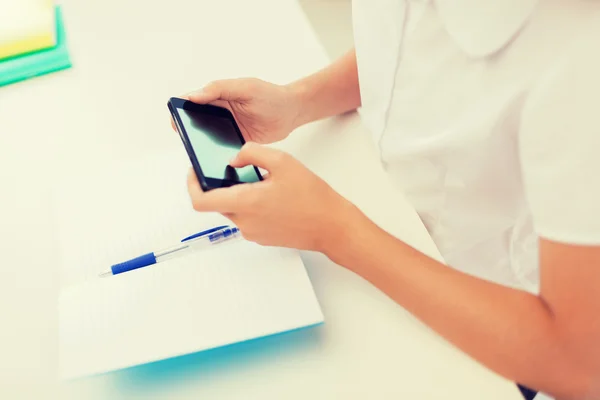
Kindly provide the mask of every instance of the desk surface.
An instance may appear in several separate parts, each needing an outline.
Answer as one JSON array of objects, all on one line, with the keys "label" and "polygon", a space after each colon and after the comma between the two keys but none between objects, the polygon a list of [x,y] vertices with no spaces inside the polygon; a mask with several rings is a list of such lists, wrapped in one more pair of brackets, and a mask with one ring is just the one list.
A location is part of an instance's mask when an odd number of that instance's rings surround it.
[{"label": "desk surface", "polygon": [[[178,0],[163,2],[109,0],[93,2],[63,0],[64,12],[74,69],[0,89],[0,184],[2,188],[0,240],[2,247],[0,290],[0,398],[112,398],[300,399],[311,398],[378,399],[399,398],[424,399],[520,399],[515,386],[489,372],[438,337],[365,281],[315,253],[302,254],[327,320],[323,326],[214,351],[206,355],[198,354],[70,383],[56,382],[58,349],[56,301],[59,289],[59,263],[51,201],[53,181],[66,172],[181,147],[178,136],[171,132],[165,102],[172,95],[182,93],[219,77],[255,76],[283,83],[327,65],[327,58],[295,0],[232,1]],[[309,125],[298,130],[281,146],[294,154],[360,207],[381,226],[426,253],[439,258],[438,252],[412,209],[387,180],[379,164],[376,152],[355,114]]]}]

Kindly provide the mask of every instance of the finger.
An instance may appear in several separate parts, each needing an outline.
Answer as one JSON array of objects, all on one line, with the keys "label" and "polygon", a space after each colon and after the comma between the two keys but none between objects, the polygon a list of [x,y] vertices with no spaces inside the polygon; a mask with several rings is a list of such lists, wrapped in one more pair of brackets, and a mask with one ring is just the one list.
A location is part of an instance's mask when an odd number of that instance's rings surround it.
[{"label": "finger", "polygon": [[[228,101],[222,100],[217,100],[210,102],[210,104],[219,107],[228,109],[231,112],[233,112],[230,106]],[[177,132],[177,127],[172,115],[169,116],[169,117],[172,129]],[[180,96],[179,98],[187,100],[189,100],[188,95],[183,95],[185,96]]]},{"label": "finger", "polygon": [[252,139],[248,133],[248,132],[244,126],[244,125],[240,120],[237,113],[232,109],[232,107],[228,101],[222,100],[216,100],[209,103],[211,105],[224,108],[230,111],[232,114],[242,134],[242,135],[246,141],[252,141]]},{"label": "finger", "polygon": [[179,132],[179,129],[178,131],[177,126],[172,116],[171,115],[170,120],[172,129],[176,132]]},{"label": "finger", "polygon": [[232,111],[228,101],[222,100],[216,100],[211,102],[208,104],[213,105],[219,107],[228,109],[231,113]]},{"label": "finger", "polygon": [[[227,101],[221,100],[217,100],[209,103],[210,104],[219,107],[228,109],[229,111],[233,113],[233,111],[231,107]],[[175,121],[172,115],[169,116],[172,129],[176,132],[178,132],[177,126]],[[247,141],[248,139],[245,130],[241,127],[240,128]],[[236,117],[235,114],[233,114],[237,124],[240,125],[239,122]],[[187,98],[184,96],[180,97],[183,98]]]},{"label": "finger", "polygon": [[187,182],[188,192],[192,201],[193,208],[197,211],[204,212],[218,212],[224,214],[233,214],[244,208],[244,203],[242,200],[244,197],[244,185],[238,185],[228,188],[215,189],[207,192],[203,191],[200,185],[193,169],[190,169]]},{"label": "finger", "polygon": [[275,171],[272,171],[285,160],[290,156],[287,153],[251,142],[249,142],[244,145],[242,149],[230,163],[231,166],[235,168],[241,168],[249,165],[253,165],[266,170],[271,174]]},{"label": "finger", "polygon": [[245,79],[229,79],[227,80],[220,80],[214,81],[197,91],[188,94],[189,100],[197,103],[204,104],[211,103],[217,100],[232,101],[241,101],[250,99],[252,92],[250,89],[249,80]]},{"label": "finger", "polygon": [[192,201],[197,198],[205,194],[200,185],[194,170],[193,168],[190,168],[188,172],[187,179],[187,184],[188,192]]}]

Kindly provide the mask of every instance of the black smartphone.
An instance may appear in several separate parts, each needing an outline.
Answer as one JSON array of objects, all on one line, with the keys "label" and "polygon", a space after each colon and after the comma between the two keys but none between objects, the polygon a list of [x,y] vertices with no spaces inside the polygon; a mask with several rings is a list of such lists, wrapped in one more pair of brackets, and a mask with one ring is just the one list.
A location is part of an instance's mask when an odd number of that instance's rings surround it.
[{"label": "black smartphone", "polygon": [[257,182],[262,180],[262,175],[254,165],[236,169],[230,166],[229,162],[241,149],[245,141],[231,112],[227,109],[210,105],[202,105],[178,98],[171,98],[168,103],[168,107],[201,186],[204,191],[245,183]]}]

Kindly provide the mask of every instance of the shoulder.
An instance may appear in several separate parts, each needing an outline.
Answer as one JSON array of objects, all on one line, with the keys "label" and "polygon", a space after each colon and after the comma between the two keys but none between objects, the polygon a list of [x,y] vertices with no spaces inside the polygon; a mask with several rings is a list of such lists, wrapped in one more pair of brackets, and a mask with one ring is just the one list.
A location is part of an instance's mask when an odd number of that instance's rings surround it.
[{"label": "shoulder", "polygon": [[600,243],[600,215],[597,211],[600,200],[600,180],[595,177],[600,168],[600,78],[600,24],[583,29],[568,49],[539,81],[528,96],[522,112],[519,139],[520,161],[526,193],[538,234],[556,241],[581,244]]},{"label": "shoulder", "polygon": [[[600,115],[600,17],[596,24],[588,25],[578,33],[566,51],[556,57],[556,62],[548,67],[541,75],[531,90],[526,101],[523,118],[524,128],[546,123],[554,125],[559,124],[579,125],[581,132],[587,131],[592,127],[598,128],[598,119]],[[557,130],[559,126],[555,126],[551,131]],[[570,135],[575,133],[571,130]]]},{"label": "shoulder", "polygon": [[561,54],[557,54],[556,65],[552,66],[547,77],[542,82],[548,84],[554,81],[556,84],[569,80],[576,82],[580,81],[584,79],[594,78],[600,75],[600,33],[600,1],[598,4],[597,17],[590,20],[586,20],[582,26],[577,26],[573,23],[572,29],[577,31],[566,50]]}]

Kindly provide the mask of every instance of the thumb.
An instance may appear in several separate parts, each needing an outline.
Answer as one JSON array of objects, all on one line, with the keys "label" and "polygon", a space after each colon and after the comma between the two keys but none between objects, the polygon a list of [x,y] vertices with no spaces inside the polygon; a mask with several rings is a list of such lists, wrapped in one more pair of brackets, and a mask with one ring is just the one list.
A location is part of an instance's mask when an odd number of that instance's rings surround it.
[{"label": "thumb", "polygon": [[245,83],[246,79],[229,79],[227,80],[219,80],[211,82],[201,89],[188,94],[187,97],[190,101],[201,104],[207,104],[217,100],[232,101],[240,101],[249,100],[253,91],[247,90],[249,86]]},{"label": "thumb", "polygon": [[289,156],[287,153],[251,142],[247,142],[233,160],[230,162],[230,166],[236,168],[240,168],[251,165],[267,170],[272,174],[274,169],[277,169]]}]

